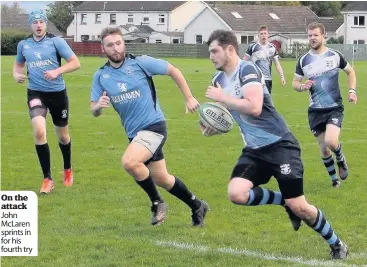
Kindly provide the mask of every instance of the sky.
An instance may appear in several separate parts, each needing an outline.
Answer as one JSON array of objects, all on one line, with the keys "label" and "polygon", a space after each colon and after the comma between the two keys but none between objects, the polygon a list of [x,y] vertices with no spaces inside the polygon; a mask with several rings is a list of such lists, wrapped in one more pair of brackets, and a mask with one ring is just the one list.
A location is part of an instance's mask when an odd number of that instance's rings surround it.
[{"label": "sky", "polygon": [[[55,1],[15,1],[19,3],[21,8],[25,10],[25,13],[29,13],[33,10],[38,9],[46,9],[48,4],[49,4]],[[12,5],[14,1],[2,1],[2,5],[3,3],[7,3],[8,5]]]}]

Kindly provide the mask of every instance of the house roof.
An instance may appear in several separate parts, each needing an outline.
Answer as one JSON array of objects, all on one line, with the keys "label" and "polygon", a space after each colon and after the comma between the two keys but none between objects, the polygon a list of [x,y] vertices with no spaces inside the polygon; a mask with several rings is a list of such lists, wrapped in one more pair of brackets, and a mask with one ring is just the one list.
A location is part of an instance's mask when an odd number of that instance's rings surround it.
[{"label": "house roof", "polygon": [[322,23],[325,26],[326,32],[336,32],[344,22],[344,19],[332,18],[319,18],[318,22]]},{"label": "house roof", "polygon": [[147,25],[120,25],[119,27],[123,28],[128,31],[130,31],[132,27],[136,28],[135,32],[138,33],[149,33],[149,34],[155,31],[154,30],[154,29]]},{"label": "house roof", "polygon": [[106,1],[108,2],[102,1],[86,1],[73,9],[74,12],[89,11],[113,11],[117,12],[122,11],[138,11],[142,12],[153,11],[171,11],[181,5],[185,3],[185,1]]},{"label": "house roof", "polygon": [[165,35],[169,37],[184,37],[184,32],[154,32],[153,34],[152,32],[152,36],[154,34],[160,34]]},{"label": "house roof", "polygon": [[[18,15],[10,14],[12,15],[6,14],[2,14],[1,21],[1,30],[8,29],[14,29],[32,33],[32,31],[28,21],[28,14],[16,14]],[[57,36],[62,36],[63,34],[55,27],[53,23],[49,20],[47,24],[47,31]]]},{"label": "house roof", "polygon": [[[261,25],[267,25],[270,32],[287,33],[292,33],[305,32],[308,24],[315,21],[319,20],[318,16],[306,6],[281,6],[259,5],[243,5],[221,4],[216,4],[210,6],[234,31],[257,31]],[[271,17],[272,13],[280,19],[275,19]],[[233,12],[237,12],[239,18],[236,18]]]},{"label": "house roof", "polygon": [[343,12],[354,11],[367,11],[367,1],[350,1],[352,2],[348,2],[344,9],[342,10]]}]

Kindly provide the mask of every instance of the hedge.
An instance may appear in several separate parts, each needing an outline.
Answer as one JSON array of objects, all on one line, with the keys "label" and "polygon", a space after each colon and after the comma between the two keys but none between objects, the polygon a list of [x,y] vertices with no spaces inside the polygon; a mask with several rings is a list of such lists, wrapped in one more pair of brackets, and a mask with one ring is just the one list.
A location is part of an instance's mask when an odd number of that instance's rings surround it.
[{"label": "hedge", "polygon": [[23,31],[9,30],[4,30],[6,31],[1,31],[1,55],[16,55],[17,51],[17,46],[18,42],[24,39],[31,34]]}]

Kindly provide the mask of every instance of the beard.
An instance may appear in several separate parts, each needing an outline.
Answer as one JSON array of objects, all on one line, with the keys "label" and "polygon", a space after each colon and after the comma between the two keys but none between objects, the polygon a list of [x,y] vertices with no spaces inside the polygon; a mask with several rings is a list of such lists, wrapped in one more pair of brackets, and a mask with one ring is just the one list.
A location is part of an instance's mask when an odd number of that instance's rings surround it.
[{"label": "beard", "polygon": [[310,46],[311,48],[315,50],[318,50],[320,47],[321,49],[322,43],[312,43],[311,41]]},{"label": "beard", "polygon": [[122,53],[117,53],[117,56],[116,54],[110,55],[108,55],[106,54],[109,60],[112,61],[112,62],[117,64],[123,62],[125,58],[125,52],[120,52]]},{"label": "beard", "polygon": [[223,60],[223,62],[220,66],[216,67],[215,68],[219,71],[224,71],[225,64],[226,66],[229,61],[227,54]]}]

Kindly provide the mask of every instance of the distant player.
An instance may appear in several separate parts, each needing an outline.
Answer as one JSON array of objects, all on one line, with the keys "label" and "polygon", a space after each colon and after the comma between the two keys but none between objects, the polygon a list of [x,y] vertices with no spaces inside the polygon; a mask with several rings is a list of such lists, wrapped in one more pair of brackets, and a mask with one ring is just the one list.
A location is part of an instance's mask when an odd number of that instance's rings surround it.
[{"label": "distant player", "polygon": [[258,32],[259,41],[250,45],[248,48],[243,60],[249,60],[249,59],[257,65],[263,73],[266,85],[270,94],[271,94],[272,90],[272,62],[274,61],[278,74],[280,75],[282,86],[285,86],[286,82],[283,72],[282,66],[279,61],[279,56],[275,46],[268,41],[269,35],[268,26],[261,26]]},{"label": "distant player", "polygon": [[[206,91],[206,97],[226,106],[240,127],[241,132],[246,145],[233,170],[228,187],[228,197],[234,204],[252,206],[263,205],[267,204],[285,206],[294,228],[297,231],[301,225],[301,219],[314,230],[323,237],[330,247],[333,259],[342,259],[347,257],[347,247],[339,238],[325,217],[323,212],[306,201],[303,190],[303,178],[304,172],[299,143],[288,128],[284,120],[277,112],[272,104],[271,97],[264,83],[263,75],[257,66],[251,62],[241,60],[238,55],[238,43],[235,35],[229,31],[217,30],[211,34],[208,41],[210,58],[218,72],[214,76],[212,84]],[[273,191],[259,186],[263,184],[267,184],[272,176],[276,178],[281,192]],[[203,134],[208,136],[218,134],[213,128],[201,125]]]},{"label": "distant player", "polygon": [[104,28],[101,33],[102,49],[109,61],[95,73],[91,91],[91,111],[94,116],[100,116],[104,108],[108,108],[111,104],[120,117],[130,142],[122,157],[122,164],[125,170],[130,174],[149,197],[152,203],[152,225],[158,225],[166,219],[167,207],[155,185],[162,187],[188,205],[192,210],[192,226],[202,226],[208,207],[207,203],[196,198],[180,179],[168,173],[162,149],[167,139],[167,129],[164,116],[156,97],[156,93],[152,76],[157,75],[166,75],[171,76],[185,97],[186,103],[186,111],[194,112],[198,108],[199,104],[192,94],[181,71],[166,61],[146,56],[135,57],[125,52],[125,45],[120,28]]},{"label": "distant player", "polygon": [[[48,111],[50,112],[58,139],[64,162],[64,180],[63,182],[65,186],[72,186],[73,182],[73,175],[71,163],[71,141],[68,129],[69,107],[68,97],[64,80],[62,74],[75,71],[81,67],[78,59],[65,40],[46,32],[47,20],[46,14],[41,10],[37,10],[29,13],[29,22],[33,32],[28,38],[19,42],[17,48],[17,54],[13,69],[13,77],[19,83],[24,83],[28,78],[27,102],[31,119],[36,150],[43,173],[44,177],[40,192],[46,194],[51,192],[54,187],[54,181],[52,180],[50,164],[50,151],[46,136],[46,115]],[[68,62],[61,66],[61,58],[63,58]],[[27,67],[27,76],[24,74],[25,64]]]},{"label": "distant player", "polygon": [[[338,78],[340,69],[344,70],[348,77],[348,83],[349,87],[348,94],[348,101],[357,104],[356,80],[356,76],[354,71],[340,52],[330,49],[325,46],[325,27],[320,23],[311,23],[308,27],[308,37],[311,50],[297,60],[295,75],[292,85],[294,89],[300,92],[309,91],[310,101],[308,112],[309,125],[313,134],[317,139],[320,149],[322,160],[327,170],[332,181],[332,186],[339,187],[340,183],[336,175],[333,157],[331,151],[335,154],[339,172],[339,177],[344,181],[348,176],[348,168],[339,138],[344,115],[344,110]],[[307,81],[301,83],[305,77]]]}]

